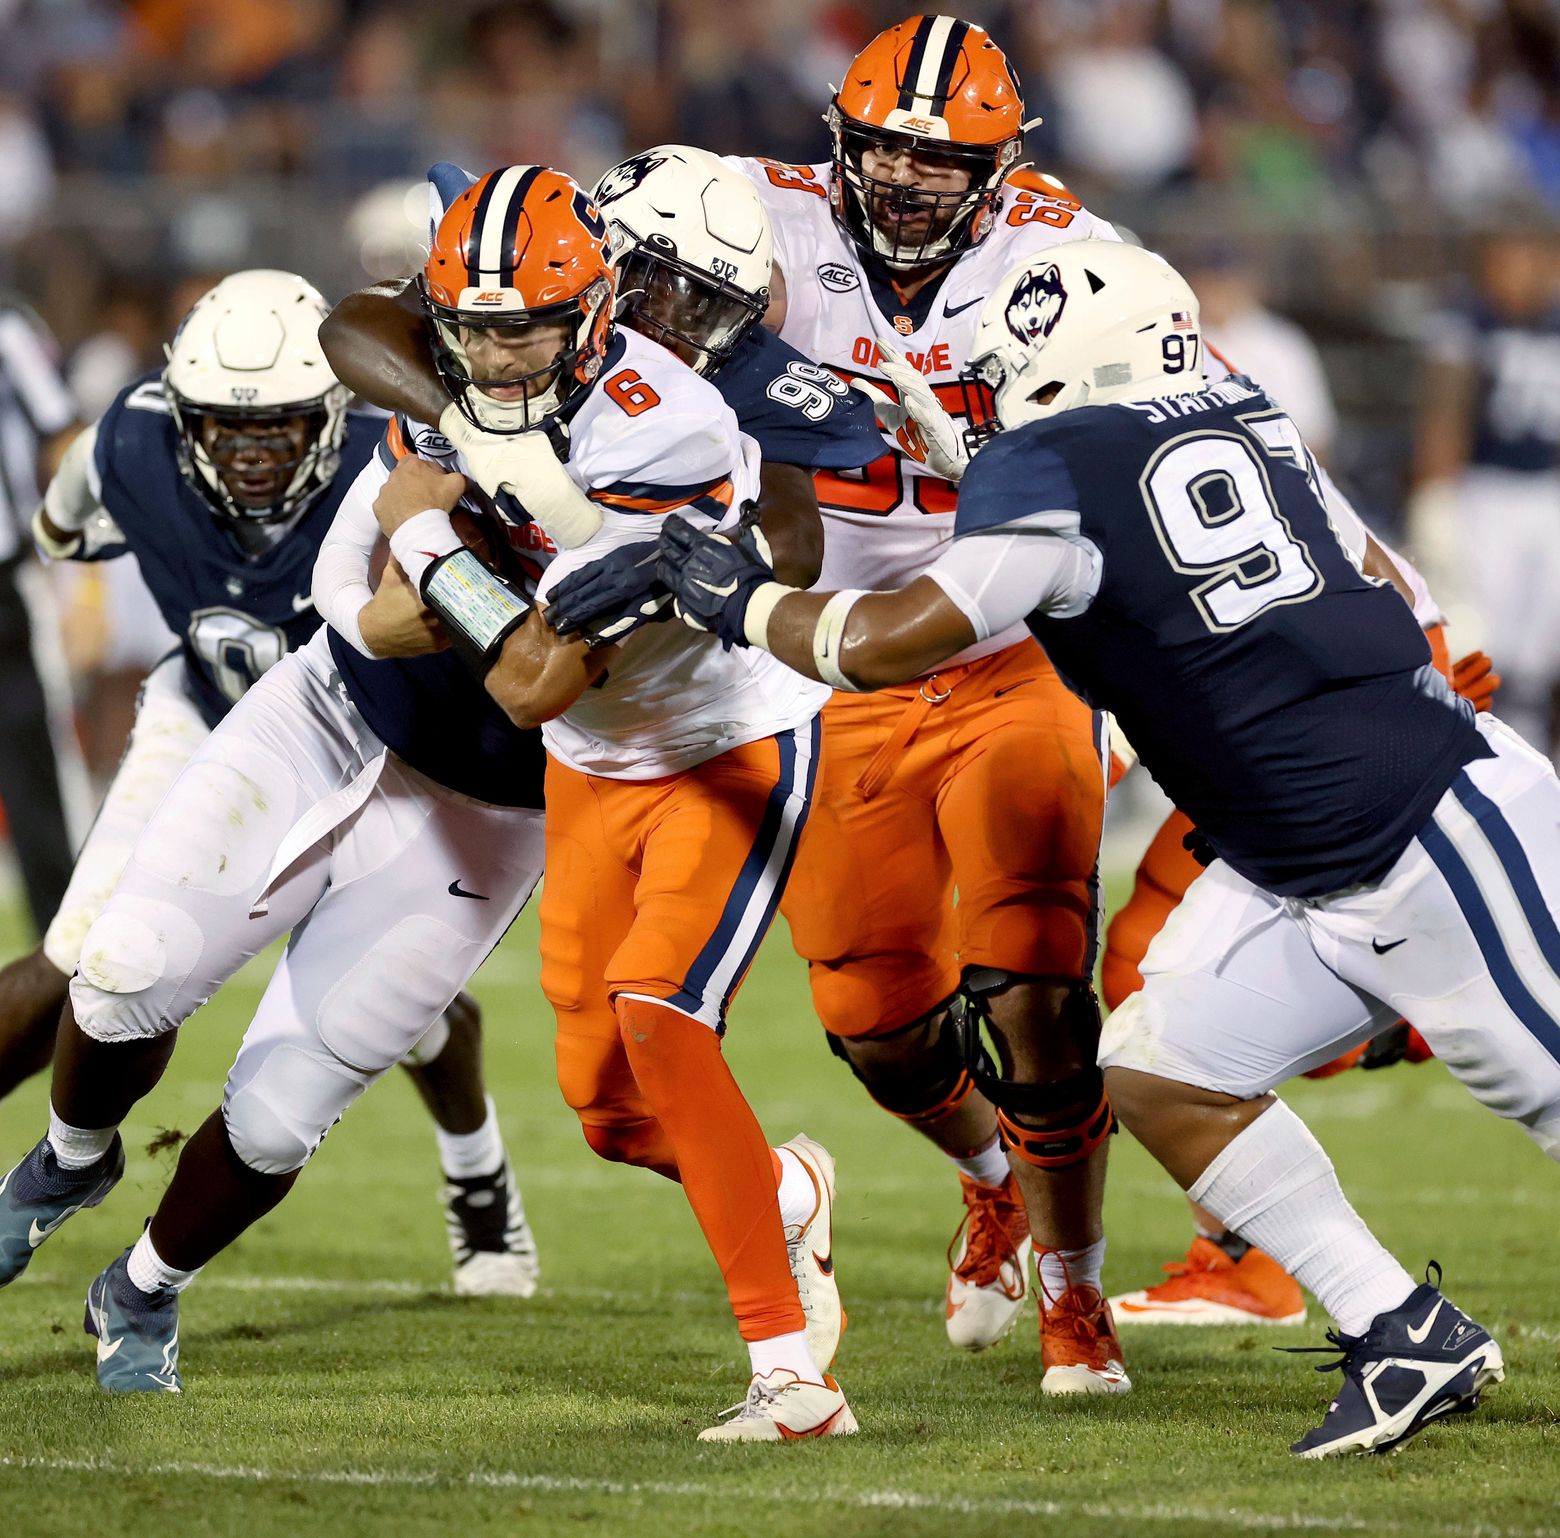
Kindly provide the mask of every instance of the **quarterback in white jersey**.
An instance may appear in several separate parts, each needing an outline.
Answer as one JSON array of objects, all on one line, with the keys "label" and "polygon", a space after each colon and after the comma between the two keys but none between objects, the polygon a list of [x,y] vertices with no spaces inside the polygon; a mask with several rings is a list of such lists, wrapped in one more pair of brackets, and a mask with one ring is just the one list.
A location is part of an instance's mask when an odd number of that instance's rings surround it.
[{"label": "quarterback in white jersey", "polygon": [[[1100,1206],[1111,1112],[1094,1059],[1099,1022],[1090,984],[1096,939],[1096,865],[1104,796],[1101,723],[1062,683],[1022,624],[974,643],[929,677],[875,696],[836,694],[824,712],[826,747],[817,806],[783,905],[797,950],[809,961],[814,1004],[835,1048],[882,1106],[926,1135],[957,1163],[965,1210],[944,1304],[951,1343],[978,1351],[1011,1328],[1028,1294],[1028,1261],[1035,1246],[1045,1392],[1123,1392],[1130,1386],[1098,1281],[1104,1246]],[[915,16],[879,35],[853,61],[827,113],[835,153],[816,166],[738,159],[766,203],[774,230],[777,299],[766,318],[786,342],[877,396],[885,454],[861,471],[823,471],[814,478],[826,532],[822,584],[847,589],[888,589],[917,579],[950,541],[965,452],[957,430],[923,433],[910,408],[923,397],[962,417],[961,386],[982,301],[1013,263],[1072,240],[1115,235],[1052,180],[1017,172],[1025,117],[1018,82],[1001,51],[983,29],[946,16]],[[959,1046],[949,1006],[972,1012],[999,1038],[1000,1075]],[[1052,325],[1064,298],[1036,288],[1033,324]]]},{"label": "quarterback in white jersey", "polygon": [[[653,600],[593,638],[559,635],[536,604],[561,578],[633,543],[650,546],[665,515],[677,510],[711,530],[735,521],[758,487],[758,455],[717,390],[658,344],[612,326],[615,280],[601,214],[566,176],[540,167],[513,167],[483,176],[449,206],[424,267],[423,296],[444,344],[438,363],[459,411],[440,416],[455,452],[402,457],[379,491],[374,509],[399,567],[438,617],[460,657],[517,727],[542,726],[548,750],[546,813],[548,879],[541,909],[542,985],[556,1013],[559,1083],[596,1153],[680,1180],[722,1272],[754,1375],[739,1415],[702,1433],[707,1439],[773,1439],[853,1433],[857,1423],[828,1369],[843,1325],[831,1267],[793,1269],[792,1247],[830,1251],[833,1160],[807,1137],[771,1150],[720,1052],[727,1008],[773,916],[812,798],[823,691],[784,667],[765,666],[681,625],[653,623],[670,612]],[[493,568],[457,534],[448,513],[497,460],[506,478],[490,488],[500,511],[547,533],[546,568],[534,587]]]}]

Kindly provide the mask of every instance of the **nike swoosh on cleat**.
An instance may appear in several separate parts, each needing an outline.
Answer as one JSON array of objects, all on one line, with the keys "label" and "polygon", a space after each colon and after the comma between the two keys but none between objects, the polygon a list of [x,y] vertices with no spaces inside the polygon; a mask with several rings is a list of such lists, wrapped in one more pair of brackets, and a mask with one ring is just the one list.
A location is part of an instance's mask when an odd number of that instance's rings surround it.
[{"label": "nike swoosh on cleat", "polygon": [[1409,1340],[1416,1344],[1420,1344],[1424,1342],[1445,1301],[1444,1299],[1438,1299],[1434,1307],[1421,1326],[1417,1329],[1409,1327],[1405,1330]]},{"label": "nike swoosh on cleat", "polygon": [[1372,940],[1372,950],[1379,955],[1385,954],[1406,942],[1407,936],[1384,945],[1374,938]]},{"label": "nike swoosh on cleat", "polygon": [[68,1218],[81,1209],[80,1205],[68,1209],[47,1225],[41,1225],[35,1220],[31,1222],[28,1239],[29,1245],[34,1250],[48,1237],[60,1227]]},{"label": "nike swoosh on cleat", "polygon": [[293,613],[302,613],[314,607],[314,601],[311,594],[300,594],[293,597],[291,601]]},{"label": "nike swoosh on cleat", "polygon": [[451,882],[447,890],[450,895],[468,899],[485,901],[490,900],[486,895],[473,893],[462,889],[458,879]]},{"label": "nike swoosh on cleat", "polygon": [[832,1251],[829,1255],[821,1257],[814,1251],[813,1258],[821,1273],[827,1276],[832,1275],[834,1268],[832,1257]]},{"label": "nike swoosh on cleat", "polygon": [[123,1343],[123,1336],[110,1340],[102,1337],[98,1339],[96,1358],[99,1364],[113,1357],[119,1350]]}]

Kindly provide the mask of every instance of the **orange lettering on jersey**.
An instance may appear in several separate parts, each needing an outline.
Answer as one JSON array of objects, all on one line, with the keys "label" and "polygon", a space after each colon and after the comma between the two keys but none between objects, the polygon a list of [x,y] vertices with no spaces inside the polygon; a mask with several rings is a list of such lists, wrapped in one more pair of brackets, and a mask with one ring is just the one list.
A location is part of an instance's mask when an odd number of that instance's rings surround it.
[{"label": "orange lettering on jersey", "polygon": [[916,328],[913,320],[908,315],[899,315],[894,317],[893,324],[896,330],[905,335],[913,334]]},{"label": "orange lettering on jersey", "polygon": [[852,361],[860,367],[869,368],[875,367],[880,363],[882,355],[876,343],[871,339],[858,336],[852,344]]}]

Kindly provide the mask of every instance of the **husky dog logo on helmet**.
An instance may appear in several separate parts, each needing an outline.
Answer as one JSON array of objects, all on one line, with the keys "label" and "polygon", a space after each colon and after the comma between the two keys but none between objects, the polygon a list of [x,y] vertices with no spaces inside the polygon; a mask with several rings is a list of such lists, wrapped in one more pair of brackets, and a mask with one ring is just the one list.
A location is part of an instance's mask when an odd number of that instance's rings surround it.
[{"label": "husky dog logo on helmet", "polygon": [[632,191],[640,185],[650,173],[665,162],[666,157],[648,152],[624,160],[606,173],[594,189],[594,199],[600,205],[606,205]]},{"label": "husky dog logo on helmet", "polygon": [[1061,317],[1067,298],[1057,267],[1052,263],[1039,270],[1027,273],[1015,288],[1006,308],[1005,315],[1008,328],[1022,344],[1029,345],[1048,337]]}]

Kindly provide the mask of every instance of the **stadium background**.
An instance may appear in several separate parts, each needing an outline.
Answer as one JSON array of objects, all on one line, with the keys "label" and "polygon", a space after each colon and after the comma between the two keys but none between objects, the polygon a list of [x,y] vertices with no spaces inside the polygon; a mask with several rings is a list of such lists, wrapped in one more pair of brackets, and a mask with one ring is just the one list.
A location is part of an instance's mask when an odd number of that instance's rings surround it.
[{"label": "stadium background", "polygon": [[[0,1313],[0,1483],[14,1531],[132,1530],[294,1532],[307,1520],[381,1531],[622,1531],[724,1534],[799,1510],[840,1531],[976,1535],[1051,1516],[1084,1533],[1186,1528],[1486,1534],[1547,1531],[1560,1481],[1555,1419],[1560,1373],[1552,1246],[1560,1219],[1551,1166],[1429,1066],[1297,1090],[1366,1216],[1412,1265],[1433,1238],[1462,1299],[1503,1332],[1514,1380],[1468,1425],[1442,1428],[1407,1459],[1299,1478],[1279,1450],[1320,1404],[1325,1386],[1246,1332],[1195,1332],[1132,1347],[1141,1391],[1120,1405],[1036,1406],[1030,1324],[990,1358],[949,1360],[934,1307],[953,1198],[935,1156],[872,1112],[819,1043],[783,932],[760,958],[731,1048],[782,1136],[805,1121],[843,1160],[841,1263],[855,1323],[841,1365],[876,1434],[810,1465],[720,1464],[690,1453],[689,1429],[739,1377],[739,1350],[690,1220],[669,1188],[592,1162],[555,1093],[528,918],[478,981],[491,1023],[492,1077],[543,1250],[545,1294],[523,1309],[445,1299],[433,1164],[404,1086],[388,1082],[326,1146],[296,1195],[191,1292],[185,1353],[193,1391],[179,1406],[100,1404],[75,1320],[81,1284],[133,1231],[171,1171],[172,1146],[209,1109],[264,972],[251,968],[204,1013],[168,1082],[127,1127],[133,1174],[104,1210],[75,1223]],[[827,153],[819,112],[852,51],[905,5],[804,0],[441,0],[0,0],[0,281],[36,307],[54,333],[87,421],[136,370],[155,365],[181,311],[219,273],[241,265],[294,267],[334,297],[415,263],[426,164],[553,160],[587,181],[619,155],[667,138],[803,161]],[[968,0],[961,14],[988,25],[1018,63],[1036,114],[1030,154],[1102,214],[1207,275],[1242,273],[1318,348],[1339,417],[1331,460],[1381,528],[1400,530],[1414,475],[1416,410],[1437,315],[1476,284],[1480,239],[1552,229],[1560,204],[1560,22],[1547,0]],[[92,761],[111,769],[138,667],[161,643],[141,610],[71,576],[67,636]],[[1112,1163],[1110,1284],[1141,1285],[1186,1242],[1184,1211],[1142,1153],[1123,1138]],[[37,1081],[0,1112],[0,1167],[30,1143],[45,1097]],[[1133,859],[1149,809],[1129,801],[1118,847]],[[0,915],[6,956],[28,943],[16,911]]]}]

